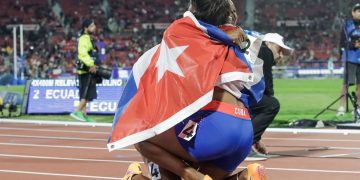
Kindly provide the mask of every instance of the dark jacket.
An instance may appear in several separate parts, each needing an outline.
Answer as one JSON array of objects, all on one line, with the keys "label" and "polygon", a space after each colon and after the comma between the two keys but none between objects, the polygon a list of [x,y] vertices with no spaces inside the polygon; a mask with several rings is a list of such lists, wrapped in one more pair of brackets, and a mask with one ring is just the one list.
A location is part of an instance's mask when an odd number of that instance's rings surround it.
[{"label": "dark jacket", "polygon": [[273,54],[271,50],[263,43],[261,46],[258,56],[258,57],[264,61],[263,67],[263,71],[265,83],[265,88],[264,95],[274,96],[273,83],[272,65],[273,67],[275,64],[275,62]]}]

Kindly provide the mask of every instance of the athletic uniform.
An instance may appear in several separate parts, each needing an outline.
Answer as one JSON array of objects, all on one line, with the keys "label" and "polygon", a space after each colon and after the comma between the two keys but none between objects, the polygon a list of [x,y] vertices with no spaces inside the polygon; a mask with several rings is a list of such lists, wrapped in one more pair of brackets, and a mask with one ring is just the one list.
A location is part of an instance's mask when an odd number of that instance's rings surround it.
[{"label": "athletic uniform", "polygon": [[[202,162],[206,161],[211,163],[228,172],[233,172],[236,168],[247,156],[251,148],[253,137],[252,123],[247,109],[235,106],[235,105],[217,101],[213,101],[193,115],[177,125],[175,127],[179,142],[193,158]],[[192,129],[192,126],[186,127],[186,125],[194,123],[198,123],[197,129]],[[196,131],[195,135],[192,139],[188,140],[183,135],[190,137],[193,132],[191,131]]]},{"label": "athletic uniform", "polygon": [[[228,172],[233,172],[236,168],[246,157],[250,152],[253,140],[253,129],[250,116],[247,108],[252,102],[256,102],[262,95],[264,89],[262,78],[262,61],[258,61],[250,66],[250,63],[241,55],[236,47],[231,47],[222,68],[216,88],[223,89],[239,99],[246,107],[241,107],[223,102],[216,101],[214,100],[204,107],[199,111],[175,126],[178,140],[184,149],[195,159],[202,162],[209,162],[222,169]],[[234,79],[238,79],[230,82],[229,79]],[[226,79],[226,83],[221,81]],[[233,72],[238,72],[242,72],[233,74]]]}]

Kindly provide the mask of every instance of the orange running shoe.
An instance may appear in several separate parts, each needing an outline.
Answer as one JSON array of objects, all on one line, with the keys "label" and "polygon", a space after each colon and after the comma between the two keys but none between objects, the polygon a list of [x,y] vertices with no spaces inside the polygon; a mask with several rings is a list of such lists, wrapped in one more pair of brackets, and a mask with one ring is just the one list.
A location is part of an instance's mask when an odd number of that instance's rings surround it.
[{"label": "orange running shoe", "polygon": [[134,162],[130,164],[125,175],[122,179],[123,180],[131,180],[133,176],[134,177],[136,175],[142,174],[141,165],[139,163],[135,162]]},{"label": "orange running shoe", "polygon": [[254,164],[249,164],[247,167],[248,177],[247,175],[247,180],[267,180],[267,178],[265,174],[265,167],[263,165],[256,163],[252,163]]}]

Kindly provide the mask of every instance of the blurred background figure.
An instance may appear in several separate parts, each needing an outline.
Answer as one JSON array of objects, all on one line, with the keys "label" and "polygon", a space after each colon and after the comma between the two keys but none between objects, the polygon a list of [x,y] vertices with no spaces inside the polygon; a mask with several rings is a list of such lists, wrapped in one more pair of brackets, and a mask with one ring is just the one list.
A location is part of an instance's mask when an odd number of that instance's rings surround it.
[{"label": "blurred background figure", "polygon": [[261,137],[265,131],[269,126],[272,122],[280,109],[280,104],[278,100],[274,97],[274,93],[273,76],[272,67],[279,63],[285,56],[289,56],[293,51],[293,49],[284,44],[284,38],[280,35],[276,33],[267,33],[264,37],[262,46],[261,46],[258,57],[264,61],[263,68],[264,77],[265,81],[265,89],[264,94],[261,100],[255,105],[250,107],[250,111],[254,132],[253,148],[247,158],[248,161],[255,160],[265,160],[268,153],[265,144],[261,141]]},{"label": "blurred background figure", "polygon": [[[340,100],[340,105],[337,112],[336,116],[342,116],[348,109],[344,108],[347,102],[346,100],[348,97],[348,87],[356,84],[356,96],[359,97],[360,93],[360,3],[358,3],[353,6],[351,14],[352,14],[352,19],[345,22],[344,26],[341,30],[340,49],[340,54],[344,63],[345,68],[344,81],[342,91],[342,97]],[[357,98],[359,104],[359,98]]]}]

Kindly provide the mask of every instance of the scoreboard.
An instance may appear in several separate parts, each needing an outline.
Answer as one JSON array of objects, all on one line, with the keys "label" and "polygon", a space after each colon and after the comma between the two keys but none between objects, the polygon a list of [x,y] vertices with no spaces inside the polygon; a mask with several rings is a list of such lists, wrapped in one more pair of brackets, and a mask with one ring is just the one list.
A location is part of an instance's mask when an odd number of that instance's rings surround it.
[{"label": "scoreboard", "polygon": [[[27,83],[26,92],[27,90],[26,114],[57,114],[70,113],[75,110],[79,103],[79,91],[76,85],[77,81],[74,79],[44,79],[40,80],[31,80]],[[87,112],[94,114],[114,114],[117,108],[117,105],[125,86],[127,79],[117,79],[113,80],[103,80],[102,84],[97,84],[97,99],[94,100],[87,105]]]}]

